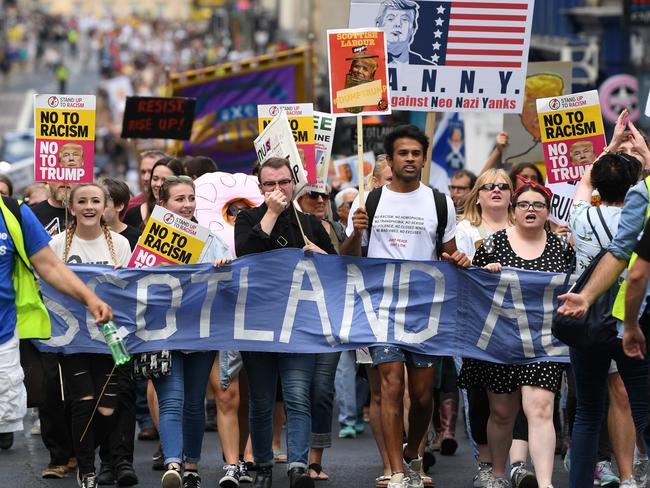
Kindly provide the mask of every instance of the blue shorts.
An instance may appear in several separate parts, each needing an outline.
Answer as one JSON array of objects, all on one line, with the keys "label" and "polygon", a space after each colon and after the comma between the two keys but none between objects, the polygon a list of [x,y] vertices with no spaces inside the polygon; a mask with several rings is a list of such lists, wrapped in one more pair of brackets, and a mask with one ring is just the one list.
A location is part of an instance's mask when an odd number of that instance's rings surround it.
[{"label": "blue shorts", "polygon": [[410,364],[418,368],[433,368],[438,367],[441,359],[439,356],[435,356],[412,352],[394,345],[384,345],[382,346],[374,346],[369,348],[373,363],[375,367],[380,364],[391,362],[400,362]]}]

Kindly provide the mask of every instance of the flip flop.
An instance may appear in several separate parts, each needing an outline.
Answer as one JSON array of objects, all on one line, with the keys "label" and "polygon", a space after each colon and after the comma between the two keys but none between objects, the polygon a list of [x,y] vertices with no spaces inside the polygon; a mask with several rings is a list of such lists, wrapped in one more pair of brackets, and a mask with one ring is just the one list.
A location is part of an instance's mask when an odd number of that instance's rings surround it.
[{"label": "flip flop", "polygon": [[391,477],[386,475],[383,475],[376,478],[376,488],[385,488],[387,487]]},{"label": "flip flop", "polygon": [[273,451],[273,458],[274,462],[279,463],[287,463],[288,459],[287,457],[287,453],[284,451]]},{"label": "flip flop", "polygon": [[[328,474],[324,473],[321,465],[317,463],[313,463],[308,466],[308,470],[312,470],[317,473],[315,477],[310,475],[310,478],[315,481],[328,481],[329,479]],[[325,476],[321,476],[321,474],[323,475]]]}]

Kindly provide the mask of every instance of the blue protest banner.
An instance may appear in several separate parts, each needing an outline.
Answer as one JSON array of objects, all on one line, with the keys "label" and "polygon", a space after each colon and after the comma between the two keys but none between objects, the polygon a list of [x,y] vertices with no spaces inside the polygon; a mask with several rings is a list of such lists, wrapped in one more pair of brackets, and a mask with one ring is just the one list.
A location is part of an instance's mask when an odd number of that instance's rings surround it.
[{"label": "blue protest banner", "polygon": [[[551,358],[556,361],[566,361],[567,349],[550,336],[550,320],[556,295],[562,292],[563,275],[506,269],[498,275],[479,269],[462,270],[446,262],[420,262],[306,254],[300,249],[285,249],[241,258],[220,269],[205,265],[113,270],[105,266],[81,265],[73,268],[84,282],[113,307],[115,321],[126,333],[125,342],[130,353],[165,349],[188,350],[245,350],[287,352],[325,352],[353,349],[375,344],[396,344],[413,351],[435,355],[455,355],[508,363],[519,363]],[[41,350],[56,350],[67,354],[81,352],[107,353],[107,347],[91,316],[84,307],[44,284],[43,295],[52,317],[52,339],[36,343]]]}]

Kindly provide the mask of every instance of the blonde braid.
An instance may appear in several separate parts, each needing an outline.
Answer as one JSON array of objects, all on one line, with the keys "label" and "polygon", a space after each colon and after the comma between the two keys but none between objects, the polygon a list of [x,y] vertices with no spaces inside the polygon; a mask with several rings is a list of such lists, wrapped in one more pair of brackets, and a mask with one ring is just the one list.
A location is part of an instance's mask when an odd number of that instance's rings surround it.
[{"label": "blonde braid", "polygon": [[109,250],[114,265],[122,264],[117,262],[117,258],[111,234],[110,228],[103,222],[101,225]]},{"label": "blonde braid", "polygon": [[65,233],[66,231],[66,239],[63,260],[65,264],[67,261],[73,238],[76,230],[76,220],[71,225],[71,226],[66,228]]}]

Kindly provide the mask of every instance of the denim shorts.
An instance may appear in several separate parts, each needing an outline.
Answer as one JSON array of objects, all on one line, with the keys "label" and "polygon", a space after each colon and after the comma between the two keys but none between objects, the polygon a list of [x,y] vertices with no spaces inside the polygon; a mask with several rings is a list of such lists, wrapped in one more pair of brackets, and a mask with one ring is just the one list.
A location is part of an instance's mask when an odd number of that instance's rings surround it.
[{"label": "denim shorts", "polygon": [[433,368],[438,367],[441,359],[439,356],[435,356],[412,352],[394,345],[385,345],[369,347],[374,367],[382,363],[395,362],[401,362],[413,365],[417,368]]}]

